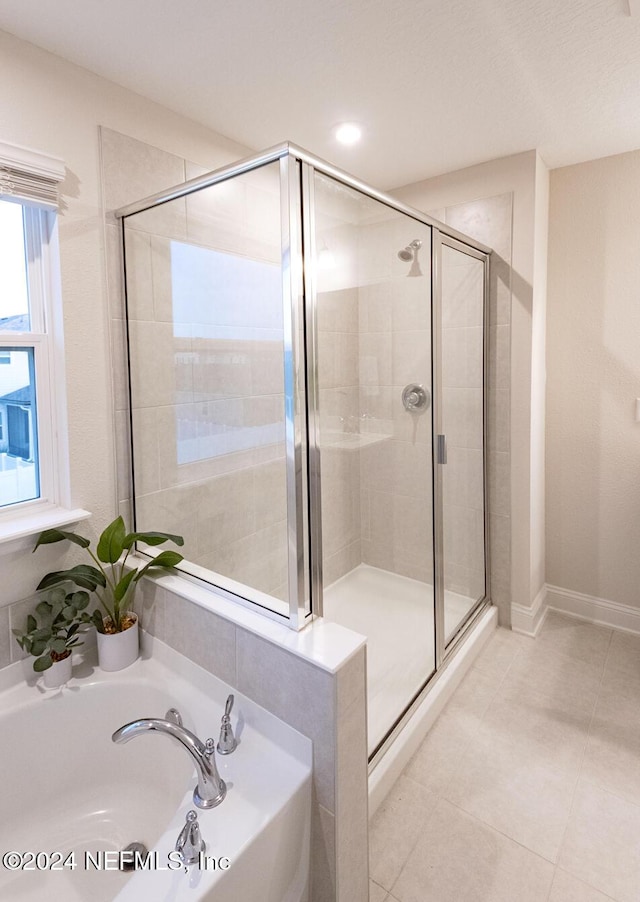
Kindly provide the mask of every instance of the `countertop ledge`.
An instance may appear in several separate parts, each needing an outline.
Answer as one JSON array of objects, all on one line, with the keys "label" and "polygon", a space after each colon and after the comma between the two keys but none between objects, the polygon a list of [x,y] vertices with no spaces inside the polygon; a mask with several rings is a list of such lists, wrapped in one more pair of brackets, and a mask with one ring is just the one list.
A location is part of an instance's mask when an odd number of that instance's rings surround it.
[{"label": "countertop ledge", "polygon": [[214,614],[315,665],[331,673],[335,673],[366,644],[366,637],[340,625],[315,616],[302,630],[297,631],[260,614],[217,593],[214,587],[209,588],[199,585],[187,578],[177,574],[163,574],[143,578],[152,579],[157,585],[204,608]]}]

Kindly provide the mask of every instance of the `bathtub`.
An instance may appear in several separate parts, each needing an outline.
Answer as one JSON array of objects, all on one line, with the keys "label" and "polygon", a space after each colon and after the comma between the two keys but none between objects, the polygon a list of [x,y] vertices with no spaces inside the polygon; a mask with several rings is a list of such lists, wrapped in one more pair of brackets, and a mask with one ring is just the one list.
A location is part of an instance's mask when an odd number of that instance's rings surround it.
[{"label": "bathtub", "polygon": [[[25,683],[26,663],[14,664],[0,673],[0,759],[3,781],[0,836],[0,899],[15,902],[187,902],[307,902],[311,790],[311,742],[237,692],[231,719],[240,741],[232,755],[216,756],[219,770],[228,787],[227,797],[218,808],[197,811],[207,858],[187,869],[170,854],[190,808],[197,775],[187,754],[177,743],[160,734],[146,734],[120,746],[111,741],[112,732],[126,722],[143,717],[163,717],[171,706],[180,710],[185,725],[203,739],[217,737],[227,694],[234,690],[162,643],[149,639],[143,658],[121,673],[105,674],[82,658],[68,686],[53,692]],[[144,843],[151,853],[138,862],[144,868],[128,873],[120,870],[118,852],[133,841]]]}]

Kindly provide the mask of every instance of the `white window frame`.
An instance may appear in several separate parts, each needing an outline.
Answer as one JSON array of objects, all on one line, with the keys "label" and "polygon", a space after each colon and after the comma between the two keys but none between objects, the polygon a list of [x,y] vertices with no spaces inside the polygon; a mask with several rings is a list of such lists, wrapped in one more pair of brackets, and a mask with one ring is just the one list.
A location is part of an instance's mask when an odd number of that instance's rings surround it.
[{"label": "white window frame", "polygon": [[[14,197],[4,192],[0,180],[0,200],[14,201],[22,205],[27,266],[26,273],[29,300],[30,332],[0,331],[0,350],[7,348],[33,349],[35,384],[39,486],[39,498],[0,507],[0,552],[30,545],[34,535],[45,529],[76,523],[90,515],[87,511],[72,508],[71,500],[69,456],[65,381],[62,297],[60,280],[57,211],[18,196]],[[10,158],[13,165],[23,150],[25,161],[24,170],[38,174],[39,166],[33,163],[57,164],[59,173],[61,163],[20,148],[13,148]],[[0,165],[7,146],[0,144]]]}]

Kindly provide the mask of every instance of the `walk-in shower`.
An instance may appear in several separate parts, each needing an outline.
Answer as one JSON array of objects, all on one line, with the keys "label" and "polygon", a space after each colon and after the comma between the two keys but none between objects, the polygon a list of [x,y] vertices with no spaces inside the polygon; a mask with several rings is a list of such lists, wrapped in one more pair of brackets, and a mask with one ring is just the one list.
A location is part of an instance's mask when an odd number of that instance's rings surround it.
[{"label": "walk-in shower", "polygon": [[485,456],[488,248],[367,186],[287,143],[251,159],[191,181],[121,211],[126,287],[135,529],[153,527],[185,535],[185,572],[299,630],[314,615],[322,615],[368,636],[369,755],[379,751],[460,642],[488,599]]}]

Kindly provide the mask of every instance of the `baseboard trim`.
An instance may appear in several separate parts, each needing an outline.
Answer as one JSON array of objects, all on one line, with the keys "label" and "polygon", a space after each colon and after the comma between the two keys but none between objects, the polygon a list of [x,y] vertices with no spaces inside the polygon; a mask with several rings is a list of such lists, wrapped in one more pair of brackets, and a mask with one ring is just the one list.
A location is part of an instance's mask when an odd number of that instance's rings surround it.
[{"label": "baseboard trim", "polygon": [[545,608],[578,617],[593,623],[617,629],[636,633],[640,633],[640,609],[597,597],[550,585],[546,585]]},{"label": "baseboard trim", "polygon": [[546,615],[547,609],[547,585],[542,587],[529,607],[515,603],[511,603],[511,627],[513,631],[530,636],[535,637],[539,631]]}]

